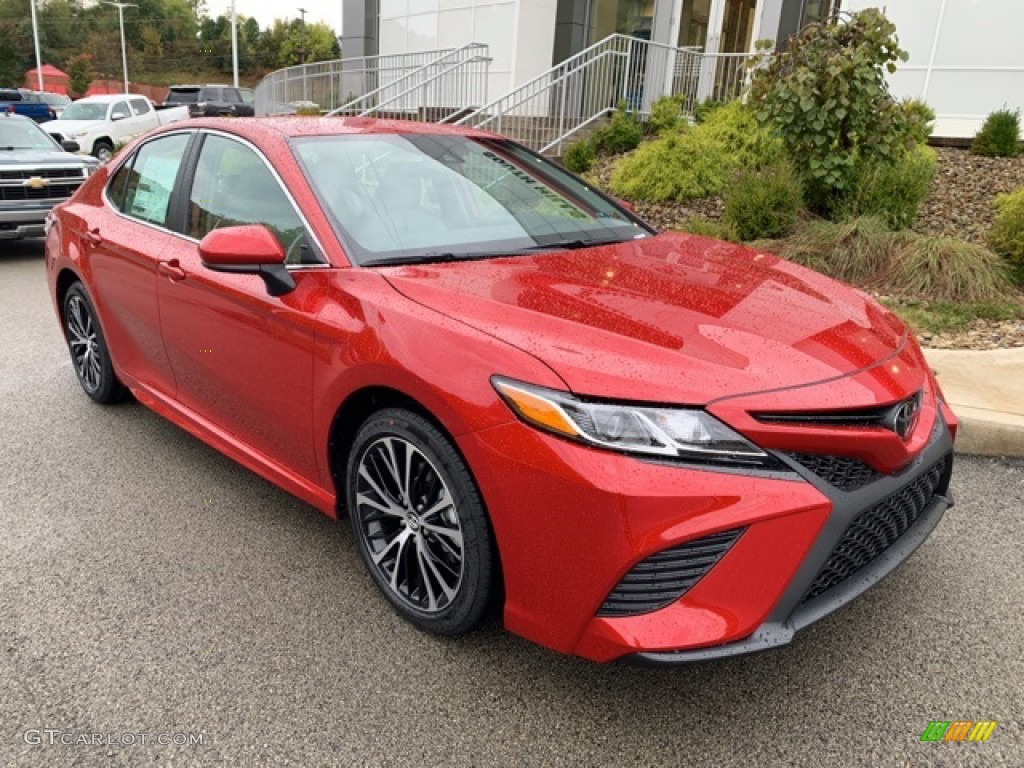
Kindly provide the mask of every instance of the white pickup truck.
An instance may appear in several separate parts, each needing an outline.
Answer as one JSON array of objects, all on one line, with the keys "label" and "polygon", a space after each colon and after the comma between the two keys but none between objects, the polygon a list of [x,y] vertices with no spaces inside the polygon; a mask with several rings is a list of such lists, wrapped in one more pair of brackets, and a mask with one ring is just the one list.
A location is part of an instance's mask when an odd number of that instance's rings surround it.
[{"label": "white pickup truck", "polygon": [[146,97],[133,94],[117,94],[87,97],[74,102],[65,108],[59,118],[42,124],[43,128],[58,141],[71,140],[79,143],[81,154],[91,154],[104,163],[113,156],[115,147],[161,125],[189,118],[188,107],[158,107]]}]

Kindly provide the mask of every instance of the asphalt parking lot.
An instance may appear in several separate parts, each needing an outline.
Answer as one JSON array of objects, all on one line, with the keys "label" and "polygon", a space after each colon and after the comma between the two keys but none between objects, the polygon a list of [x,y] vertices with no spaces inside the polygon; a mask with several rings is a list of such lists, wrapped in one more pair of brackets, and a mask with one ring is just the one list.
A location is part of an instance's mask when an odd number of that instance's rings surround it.
[{"label": "asphalt parking lot", "polygon": [[[861,600],[799,635],[791,647],[753,657],[667,670],[595,665],[543,651],[492,626],[461,640],[437,639],[414,630],[389,610],[364,572],[348,530],[236,465],[134,402],[103,409],[80,393],[46,293],[41,242],[0,243],[0,753],[0,766],[117,765],[399,765],[1024,766],[1024,556],[1024,461],[961,458],[954,477],[955,506],[915,557]],[[987,743],[920,743],[920,735],[930,720],[996,720],[998,725]],[[134,735],[135,745],[49,745],[68,735]],[[162,733],[171,741],[202,736],[202,745],[153,744]]]}]

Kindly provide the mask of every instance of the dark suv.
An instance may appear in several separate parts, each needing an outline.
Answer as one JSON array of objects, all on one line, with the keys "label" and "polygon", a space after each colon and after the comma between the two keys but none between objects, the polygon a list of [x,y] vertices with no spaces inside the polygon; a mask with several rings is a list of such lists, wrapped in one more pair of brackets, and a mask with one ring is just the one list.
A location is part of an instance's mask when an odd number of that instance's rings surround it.
[{"label": "dark suv", "polygon": [[191,117],[210,116],[227,116],[243,117],[255,115],[251,89],[234,87],[225,85],[176,85],[170,87],[164,104],[176,106],[187,105]]}]

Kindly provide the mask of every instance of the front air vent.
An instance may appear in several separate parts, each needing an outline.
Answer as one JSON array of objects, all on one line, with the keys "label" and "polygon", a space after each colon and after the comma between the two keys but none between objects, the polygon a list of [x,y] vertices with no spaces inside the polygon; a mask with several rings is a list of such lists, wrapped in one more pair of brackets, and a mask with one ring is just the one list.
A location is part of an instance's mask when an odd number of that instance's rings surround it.
[{"label": "front air vent", "polygon": [[660,609],[676,601],[694,586],[725,554],[745,529],[739,528],[694,540],[656,553],[639,562],[625,575],[608,596],[597,613],[598,617],[621,617],[649,613]]}]

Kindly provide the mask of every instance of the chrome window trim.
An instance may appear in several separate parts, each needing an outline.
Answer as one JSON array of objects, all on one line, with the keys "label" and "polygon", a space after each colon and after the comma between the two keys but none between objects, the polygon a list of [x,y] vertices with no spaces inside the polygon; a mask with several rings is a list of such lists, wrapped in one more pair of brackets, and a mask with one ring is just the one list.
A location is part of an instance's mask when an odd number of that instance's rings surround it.
[{"label": "chrome window trim", "polygon": [[280,176],[266,158],[263,152],[250,142],[233,134],[219,130],[190,128],[170,131],[156,135],[141,142],[132,153],[118,163],[117,167],[108,172],[108,179],[103,188],[101,195],[104,202],[114,214],[126,220],[198,245],[200,240],[179,232],[127,215],[114,206],[108,195],[109,188],[117,172],[147,144],[160,139],[177,135],[212,134],[237,141],[253,150],[269,170],[283,191],[325,261],[317,264],[300,264],[284,265],[288,271],[311,269],[329,269],[334,267],[326,258],[326,253],[319,239]]}]

